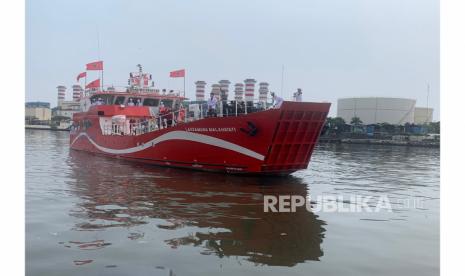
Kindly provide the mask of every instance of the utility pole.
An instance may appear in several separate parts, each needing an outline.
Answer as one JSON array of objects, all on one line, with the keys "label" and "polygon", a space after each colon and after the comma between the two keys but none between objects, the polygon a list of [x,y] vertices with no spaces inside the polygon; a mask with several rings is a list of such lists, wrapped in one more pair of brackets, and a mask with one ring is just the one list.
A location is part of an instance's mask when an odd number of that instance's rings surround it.
[{"label": "utility pole", "polygon": [[426,111],[427,115],[425,121],[426,124],[428,120],[430,115],[428,114],[430,114],[429,109],[429,99],[430,89],[430,85],[428,81],[427,86],[427,96]]}]

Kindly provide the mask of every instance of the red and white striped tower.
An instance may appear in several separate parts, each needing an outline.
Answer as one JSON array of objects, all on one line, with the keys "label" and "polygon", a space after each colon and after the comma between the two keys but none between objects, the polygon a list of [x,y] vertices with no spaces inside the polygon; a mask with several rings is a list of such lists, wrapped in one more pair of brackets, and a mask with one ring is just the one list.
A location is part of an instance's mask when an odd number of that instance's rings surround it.
[{"label": "red and white striped tower", "polygon": [[259,85],[259,100],[261,103],[265,103],[267,102],[267,98],[269,90],[268,88],[269,84],[266,82],[260,82]]},{"label": "red and white striped tower", "polygon": [[244,88],[244,84],[242,83],[236,83],[235,86],[235,91],[234,89],[235,95],[235,100],[238,101],[243,101]]},{"label": "red and white striped tower", "polygon": [[245,85],[245,100],[248,102],[253,102],[254,98],[254,92],[256,80],[254,79],[247,79],[244,81]]},{"label": "red and white striped tower", "polygon": [[204,81],[197,81],[196,83],[195,81],[196,89],[196,101],[204,101],[205,99],[205,90],[206,82]]},{"label": "red and white striped tower", "polygon": [[72,86],[73,92],[73,101],[79,102],[83,95],[83,90],[81,86],[79,85],[74,85]]},{"label": "red and white striped tower", "polygon": [[58,96],[57,105],[60,106],[62,105],[62,103],[65,99],[66,91],[66,87],[62,85],[58,85],[60,86],[57,86],[58,92]]},{"label": "red and white striped tower", "polygon": [[226,98],[221,100],[225,100],[227,101],[229,93],[229,86],[231,82],[228,80],[220,80],[219,82],[222,93],[224,93],[225,97]]},{"label": "red and white striped tower", "polygon": [[219,100],[220,98],[220,85],[218,84],[212,84],[212,88],[211,93],[213,93],[215,97]]}]

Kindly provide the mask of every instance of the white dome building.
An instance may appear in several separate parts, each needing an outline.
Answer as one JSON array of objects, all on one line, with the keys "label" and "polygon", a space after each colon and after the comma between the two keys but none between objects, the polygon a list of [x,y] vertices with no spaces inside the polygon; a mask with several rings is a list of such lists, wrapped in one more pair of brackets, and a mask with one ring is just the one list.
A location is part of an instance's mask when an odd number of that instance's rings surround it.
[{"label": "white dome building", "polygon": [[433,118],[433,108],[420,107],[416,107],[415,109],[414,118],[414,123],[417,124],[431,123]]},{"label": "white dome building", "polygon": [[337,106],[337,116],[342,118],[349,124],[353,117],[359,117],[364,124],[389,123],[391,124],[402,125],[406,123],[414,123],[414,117],[416,100],[412,99],[400,98],[374,97],[360,97],[356,98],[346,98],[338,99]]}]

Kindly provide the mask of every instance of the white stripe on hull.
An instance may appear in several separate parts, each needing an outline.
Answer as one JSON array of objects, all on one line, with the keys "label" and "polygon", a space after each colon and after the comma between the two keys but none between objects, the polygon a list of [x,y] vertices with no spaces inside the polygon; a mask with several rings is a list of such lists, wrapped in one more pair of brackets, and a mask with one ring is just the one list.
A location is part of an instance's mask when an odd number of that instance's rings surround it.
[{"label": "white stripe on hull", "polygon": [[77,141],[77,139],[84,136],[98,149],[103,152],[111,154],[126,154],[138,152],[146,149],[152,146],[165,141],[172,140],[180,140],[191,141],[210,145],[230,150],[263,161],[265,157],[258,153],[233,143],[217,138],[201,134],[191,132],[183,131],[172,131],[151,140],[141,145],[135,147],[123,149],[113,149],[104,147],[99,145],[89,137],[87,133],[81,133],[72,141],[71,146]]}]

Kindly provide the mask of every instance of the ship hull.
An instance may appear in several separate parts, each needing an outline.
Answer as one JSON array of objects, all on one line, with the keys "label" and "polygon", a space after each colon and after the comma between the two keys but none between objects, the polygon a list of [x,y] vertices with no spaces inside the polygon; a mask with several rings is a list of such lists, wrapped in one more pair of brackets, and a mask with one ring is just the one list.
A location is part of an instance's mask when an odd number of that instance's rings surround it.
[{"label": "ship hull", "polygon": [[97,115],[85,117],[90,123],[90,127],[85,130],[70,133],[70,149],[85,151],[133,161],[141,162],[154,165],[237,174],[249,174],[284,175],[307,168],[314,148],[326,118],[330,104],[324,103],[306,103],[284,102],[280,109],[271,109],[240,116],[207,118],[139,135],[103,135],[98,123],[99,119]]}]

